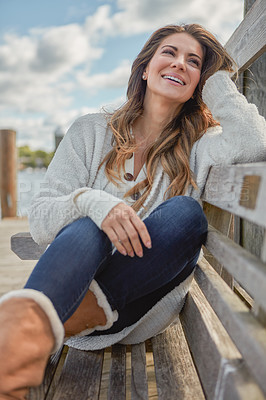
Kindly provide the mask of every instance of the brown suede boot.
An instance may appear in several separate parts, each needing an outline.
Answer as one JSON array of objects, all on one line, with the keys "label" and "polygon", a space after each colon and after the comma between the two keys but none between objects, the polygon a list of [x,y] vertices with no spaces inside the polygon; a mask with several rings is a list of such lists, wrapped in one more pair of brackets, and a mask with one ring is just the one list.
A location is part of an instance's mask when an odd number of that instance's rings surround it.
[{"label": "brown suede boot", "polygon": [[33,300],[29,298],[22,298],[14,297],[0,303],[0,400],[13,399],[24,399],[29,387],[40,385],[43,379],[46,365],[55,343],[55,339],[49,319],[41,307]]}]

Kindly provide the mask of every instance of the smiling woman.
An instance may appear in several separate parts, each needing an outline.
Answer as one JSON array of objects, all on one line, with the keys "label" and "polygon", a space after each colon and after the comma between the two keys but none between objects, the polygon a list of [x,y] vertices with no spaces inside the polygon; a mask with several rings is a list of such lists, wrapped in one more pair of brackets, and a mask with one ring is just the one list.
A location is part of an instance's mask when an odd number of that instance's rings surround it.
[{"label": "smiling woman", "polygon": [[[265,121],[237,90],[230,78],[235,64],[215,37],[198,24],[181,26],[166,26],[156,31],[147,42],[133,63],[128,86],[126,103],[112,114],[97,113],[83,116],[74,123],[60,144],[48,169],[41,192],[34,197],[29,215],[31,234],[38,244],[49,245],[35,267],[23,289],[6,294],[0,301],[0,352],[3,363],[0,367],[0,393],[19,399],[19,390],[40,383],[50,351],[60,348],[65,336],[69,336],[67,344],[80,349],[99,349],[117,343],[132,344],[141,342],[163,331],[178,317],[193,278],[193,273],[207,234],[207,222],[199,201],[211,165],[264,160],[266,153]],[[21,345],[13,347],[17,340]]]}]

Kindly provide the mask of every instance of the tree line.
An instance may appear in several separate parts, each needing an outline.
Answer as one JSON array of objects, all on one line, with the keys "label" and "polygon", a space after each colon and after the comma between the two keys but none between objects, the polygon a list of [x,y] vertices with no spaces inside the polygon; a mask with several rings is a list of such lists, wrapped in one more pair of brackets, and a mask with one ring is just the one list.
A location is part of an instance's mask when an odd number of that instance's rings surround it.
[{"label": "tree line", "polygon": [[22,146],[18,147],[18,153],[19,169],[22,169],[30,167],[33,168],[47,168],[53,157],[55,151],[51,152],[47,152],[43,150],[31,150],[29,146],[25,145],[27,146]]}]

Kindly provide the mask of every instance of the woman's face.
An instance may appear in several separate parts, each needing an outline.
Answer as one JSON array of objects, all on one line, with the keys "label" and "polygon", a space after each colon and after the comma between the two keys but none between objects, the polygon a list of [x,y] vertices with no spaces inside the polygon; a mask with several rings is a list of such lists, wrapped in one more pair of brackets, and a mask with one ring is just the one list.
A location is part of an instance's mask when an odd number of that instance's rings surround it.
[{"label": "woman's face", "polygon": [[147,80],[147,84],[145,96],[145,102],[151,100],[153,102],[157,100],[176,103],[176,106],[183,104],[191,98],[199,82],[203,60],[203,51],[200,43],[189,34],[183,32],[173,34],[164,39],[159,46],[151,60],[147,66],[144,73]]}]

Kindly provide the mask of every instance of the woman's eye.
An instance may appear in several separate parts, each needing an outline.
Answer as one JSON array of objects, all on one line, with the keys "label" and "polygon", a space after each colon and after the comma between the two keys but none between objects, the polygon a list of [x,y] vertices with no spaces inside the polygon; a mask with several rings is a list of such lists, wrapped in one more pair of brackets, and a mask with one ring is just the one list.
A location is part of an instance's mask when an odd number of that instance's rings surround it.
[{"label": "woman's eye", "polygon": [[190,59],[189,62],[191,62],[191,63],[196,65],[198,68],[200,65],[200,64],[199,60],[195,59]]},{"label": "woman's eye", "polygon": [[165,54],[169,54],[173,56],[175,55],[174,51],[170,49],[164,49],[163,52]]}]

